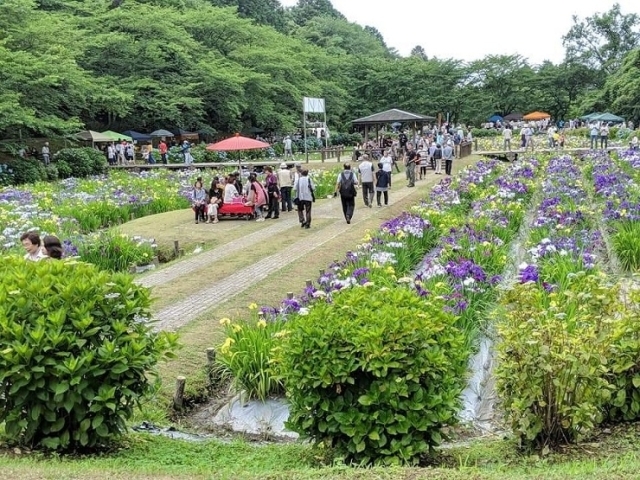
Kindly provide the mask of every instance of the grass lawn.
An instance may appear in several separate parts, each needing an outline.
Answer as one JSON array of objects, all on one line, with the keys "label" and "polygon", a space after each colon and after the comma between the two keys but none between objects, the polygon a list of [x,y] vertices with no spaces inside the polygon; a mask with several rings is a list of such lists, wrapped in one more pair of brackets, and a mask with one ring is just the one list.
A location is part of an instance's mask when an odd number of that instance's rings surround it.
[{"label": "grass lawn", "polygon": [[192,443],[160,437],[142,436],[127,436],[123,448],[109,455],[81,458],[45,458],[38,454],[15,454],[12,449],[0,454],[0,479],[39,480],[43,479],[62,480],[106,479],[119,480],[176,479],[305,479],[413,480],[423,479],[438,480],[520,480],[528,479],[551,480],[589,479],[593,480],[636,479],[640,470],[639,448],[636,440],[640,429],[640,425],[632,425],[596,439],[591,443],[542,458],[535,455],[520,455],[513,442],[508,440],[478,440],[471,443],[442,450],[433,466],[424,468],[352,468],[341,465],[322,465],[323,452],[304,444],[252,444],[240,441],[225,443],[214,441]]}]

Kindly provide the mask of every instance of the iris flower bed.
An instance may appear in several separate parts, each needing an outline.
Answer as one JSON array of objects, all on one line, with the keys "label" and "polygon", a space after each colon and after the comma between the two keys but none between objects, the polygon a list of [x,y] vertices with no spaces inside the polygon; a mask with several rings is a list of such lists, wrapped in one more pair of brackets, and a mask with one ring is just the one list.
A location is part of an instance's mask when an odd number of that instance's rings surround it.
[{"label": "iris flower bed", "polygon": [[[81,179],[72,178],[52,183],[41,182],[36,184],[5,188],[0,191],[0,242],[2,254],[19,253],[21,249],[19,238],[23,232],[36,231],[43,235],[57,235],[63,242],[66,256],[80,255],[84,259],[95,244],[111,244],[114,250],[113,258],[117,257],[121,249],[131,250],[134,263],[142,262],[145,254],[152,258],[155,244],[152,239],[129,238],[113,232],[107,232],[108,228],[130,220],[131,216],[139,217],[188,207],[187,193],[193,178],[191,173],[158,171],[133,173],[125,172],[112,172],[108,175]],[[111,264],[108,260],[103,260],[99,266],[116,270],[122,270],[131,266]]]},{"label": "iris flower bed", "polygon": [[429,218],[438,217],[441,226],[449,226],[448,230],[440,239],[437,246],[426,255],[417,269],[414,281],[419,294],[444,296],[446,307],[458,317],[458,325],[466,332],[471,346],[479,330],[486,321],[487,312],[497,297],[496,287],[502,280],[501,276],[508,263],[508,256],[512,241],[519,231],[536,185],[536,179],[540,169],[540,162],[535,159],[528,159],[505,167],[499,176],[485,188],[479,190],[483,193],[472,203],[470,212],[438,212],[438,205],[443,203],[437,199],[428,206],[423,205],[419,209]]},{"label": "iris flower bed", "polygon": [[569,274],[594,268],[598,259],[605,256],[606,250],[597,222],[592,200],[584,184],[583,171],[577,160],[570,156],[553,157],[547,166],[542,187],[542,197],[532,221],[525,260],[519,267],[519,275],[521,283],[538,282],[546,289],[550,291],[567,280]]},{"label": "iris flower bed", "polygon": [[608,232],[611,237],[611,244],[623,270],[630,272],[636,272],[640,267],[640,185],[636,182],[640,171],[640,155],[636,152],[630,151],[621,154],[620,160],[616,160],[605,154],[594,154],[589,156],[587,160],[592,165],[589,170],[596,197],[600,202],[602,213]]},{"label": "iris flower bed", "polygon": [[[638,321],[637,291],[610,275],[611,268],[600,226],[603,217],[606,222],[616,221],[618,203],[628,201],[627,190],[631,184],[611,160],[599,155],[592,155],[582,162],[571,156],[559,156],[551,159],[546,169],[539,201],[528,232],[526,262],[519,266],[519,281],[502,295],[496,317],[500,340],[497,346],[499,361],[495,372],[498,392],[509,424],[523,446],[547,448],[586,438],[605,420],[635,420],[640,414],[640,378],[638,374],[640,351],[640,325]],[[593,179],[594,189],[588,181]]]}]

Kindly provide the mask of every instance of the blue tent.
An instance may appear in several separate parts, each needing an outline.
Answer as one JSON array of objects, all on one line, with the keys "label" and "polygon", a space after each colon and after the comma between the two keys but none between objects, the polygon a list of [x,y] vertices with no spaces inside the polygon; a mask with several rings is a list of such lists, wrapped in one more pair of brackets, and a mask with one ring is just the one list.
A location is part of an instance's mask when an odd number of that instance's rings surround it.
[{"label": "blue tent", "polygon": [[152,137],[150,135],[131,130],[128,130],[122,133],[130,137],[135,141],[151,141]]},{"label": "blue tent", "polygon": [[496,114],[496,115],[491,116],[488,120],[488,122],[496,123],[499,122],[503,122],[504,120],[502,116]]}]

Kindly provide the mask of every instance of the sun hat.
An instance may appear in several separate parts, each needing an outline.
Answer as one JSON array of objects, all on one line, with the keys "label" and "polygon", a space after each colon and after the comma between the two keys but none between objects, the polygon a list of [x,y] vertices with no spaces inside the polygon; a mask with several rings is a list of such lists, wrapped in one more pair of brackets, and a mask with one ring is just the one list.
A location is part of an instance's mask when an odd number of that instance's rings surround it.
[{"label": "sun hat", "polygon": [[283,162],[283,163],[280,164],[280,168],[282,169],[286,169],[287,168],[287,164]]}]

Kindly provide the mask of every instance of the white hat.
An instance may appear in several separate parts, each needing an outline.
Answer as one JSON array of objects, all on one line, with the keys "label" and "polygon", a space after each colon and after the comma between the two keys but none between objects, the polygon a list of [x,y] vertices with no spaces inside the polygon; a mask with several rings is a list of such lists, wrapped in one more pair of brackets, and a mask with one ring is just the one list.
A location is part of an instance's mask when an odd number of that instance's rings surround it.
[{"label": "white hat", "polygon": [[283,163],[280,164],[280,168],[283,169],[287,169],[287,164],[283,162]]}]

